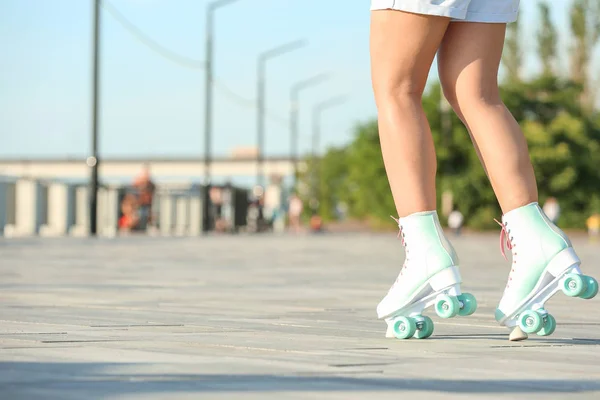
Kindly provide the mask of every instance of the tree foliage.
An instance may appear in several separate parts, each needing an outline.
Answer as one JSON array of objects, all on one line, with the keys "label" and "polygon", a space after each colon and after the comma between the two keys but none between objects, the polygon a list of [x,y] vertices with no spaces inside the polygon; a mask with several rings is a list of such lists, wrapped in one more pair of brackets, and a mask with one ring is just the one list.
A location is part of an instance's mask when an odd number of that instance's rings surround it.
[{"label": "tree foliage", "polygon": [[520,23],[518,19],[515,23],[508,25],[504,51],[503,55],[502,62],[507,72],[507,81],[513,83],[521,81],[521,71],[523,64],[523,53],[521,45],[522,43],[520,35]]},{"label": "tree foliage", "polygon": [[[551,22],[547,3],[540,4],[541,19],[544,25],[538,32],[538,53],[543,69],[537,77],[525,79],[520,75],[520,67],[523,63],[517,26],[512,27],[508,35],[504,61],[509,76],[501,88],[503,100],[521,126],[527,141],[538,184],[540,203],[552,196],[558,199],[562,211],[559,225],[568,228],[584,228],[586,219],[590,214],[600,212],[600,113],[581,100],[589,89],[589,82],[582,78],[581,72],[589,68],[589,53],[600,37],[600,20],[589,16],[600,15],[600,3],[595,6],[588,0],[575,0],[571,17],[575,40],[575,46],[572,53],[574,62],[581,65],[572,69],[569,77],[562,77],[554,66],[557,52],[557,33]],[[310,176],[317,178],[314,194],[319,198],[319,213],[328,220],[335,217],[334,207],[341,202],[347,205],[351,217],[389,224],[389,215],[395,214],[395,208],[387,178],[380,147],[377,122],[373,119],[355,127],[353,140],[347,146],[329,150],[320,160],[309,160],[308,174],[301,179],[308,184]],[[449,137],[442,137],[441,92],[439,84],[432,84],[423,97],[423,106],[431,127],[438,160],[437,183],[438,209],[441,209],[441,195],[448,191],[452,193],[454,206],[464,214],[466,226],[478,229],[495,228],[494,218],[501,217],[501,211],[486,174],[476,154],[468,132],[460,120],[452,113],[452,128]]]},{"label": "tree foliage", "polygon": [[[520,123],[526,137],[535,171],[541,202],[551,196],[558,198],[562,209],[561,226],[583,228],[587,216],[594,212],[600,212],[600,116],[588,113],[576,106],[581,90],[578,85],[553,77],[544,76],[518,85],[503,87],[503,98]],[[338,202],[347,203],[351,217],[387,222],[395,210],[382,158],[376,121],[370,121],[356,127],[353,140],[348,146],[329,150],[318,164],[320,172],[318,182],[320,202],[319,212],[326,218],[334,218],[333,209]],[[423,102],[432,130],[438,158],[438,200],[447,189],[453,193],[455,207],[464,214],[467,226],[478,229],[495,227],[494,219],[502,214],[487,177],[475,152],[467,130],[454,115],[454,128],[448,145],[442,144],[438,103],[440,94],[439,86],[433,84],[423,98]]]},{"label": "tree foliage", "polygon": [[555,67],[557,50],[558,34],[551,17],[550,6],[547,2],[540,2],[538,5],[540,14],[541,22],[539,30],[537,34],[538,48],[539,57],[543,67],[543,75],[552,75],[556,72]]},{"label": "tree foliage", "polygon": [[571,49],[571,79],[575,82],[579,83],[584,89],[581,96],[582,101],[586,107],[593,108],[597,88],[590,82],[589,75],[591,72],[591,61],[593,52],[595,48],[600,40],[600,3],[596,0],[574,0],[570,13],[571,31],[573,35],[573,43]]}]

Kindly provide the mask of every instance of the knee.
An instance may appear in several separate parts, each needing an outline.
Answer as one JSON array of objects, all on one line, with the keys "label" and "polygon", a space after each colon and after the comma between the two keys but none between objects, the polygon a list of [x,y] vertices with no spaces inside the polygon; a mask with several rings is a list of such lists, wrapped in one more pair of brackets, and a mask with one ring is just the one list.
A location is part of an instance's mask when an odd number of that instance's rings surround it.
[{"label": "knee", "polygon": [[461,115],[468,112],[469,109],[501,105],[502,103],[497,83],[485,84],[460,84],[456,81],[449,82],[443,79],[441,81],[444,96],[457,114]]},{"label": "knee", "polygon": [[454,86],[449,85],[442,83],[442,91],[443,95],[454,111],[458,114],[460,114],[460,108],[457,97],[456,91],[454,87]]},{"label": "knee", "polygon": [[456,103],[465,113],[470,109],[477,109],[483,107],[493,107],[503,105],[500,95],[498,86],[495,82],[494,84],[484,85],[480,85],[458,89],[455,94]]},{"label": "knee", "polygon": [[466,123],[463,112],[462,111],[457,97],[457,93],[454,85],[448,84],[443,80],[441,80],[442,88],[442,92],[444,97],[460,120],[464,123]]},{"label": "knee", "polygon": [[408,78],[404,79],[387,80],[374,85],[374,91],[378,108],[385,108],[389,106],[397,107],[401,107],[404,105],[412,105],[415,103],[421,103],[422,96],[424,91],[424,86],[415,82],[414,80]]}]

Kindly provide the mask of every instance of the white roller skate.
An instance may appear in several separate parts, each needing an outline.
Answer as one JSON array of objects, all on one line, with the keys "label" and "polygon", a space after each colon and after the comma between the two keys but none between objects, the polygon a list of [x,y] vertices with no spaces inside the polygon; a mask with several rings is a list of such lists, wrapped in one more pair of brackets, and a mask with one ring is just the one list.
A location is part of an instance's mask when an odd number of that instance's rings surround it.
[{"label": "white roller skate", "polygon": [[512,266],[504,293],[496,311],[495,318],[500,324],[512,329],[510,340],[523,340],[533,333],[543,336],[551,335],[556,327],[556,321],[544,308],[545,303],[561,289],[567,296],[591,299],[598,293],[598,282],[593,278],[581,274],[580,261],[566,235],[549,220],[537,203],[532,203],[509,212],[503,216],[502,229],[500,241],[502,254],[506,257],[504,250],[505,244],[512,252]]},{"label": "white roller skate", "polygon": [[458,266],[458,258],[453,248],[444,235],[436,211],[417,213],[397,220],[406,254],[405,261],[396,281],[377,308],[378,318],[386,320],[388,326],[386,336],[407,339],[413,337],[421,339],[428,338],[433,333],[434,327],[432,319],[422,315],[423,310],[434,305],[436,312],[441,318],[449,318],[458,315],[466,316],[475,312],[477,305],[474,296],[460,291],[461,278]]}]

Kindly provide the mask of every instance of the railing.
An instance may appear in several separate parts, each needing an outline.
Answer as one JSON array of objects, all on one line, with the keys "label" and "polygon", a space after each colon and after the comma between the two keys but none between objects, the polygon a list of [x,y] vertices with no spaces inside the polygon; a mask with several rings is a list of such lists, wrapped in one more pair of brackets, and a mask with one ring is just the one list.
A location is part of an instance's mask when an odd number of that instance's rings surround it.
[{"label": "railing", "polygon": [[[87,186],[55,181],[47,181],[20,178],[14,179],[0,177],[0,236],[10,237],[45,236],[87,236],[89,232],[89,190]],[[203,232],[203,212],[204,186],[191,186],[157,185],[149,212],[141,213],[136,209],[139,220],[132,229],[126,228],[120,222],[128,209],[124,201],[127,194],[136,196],[137,192],[133,187],[121,185],[107,185],[99,188],[97,219],[99,236],[111,237],[126,232],[138,232],[169,236],[200,236]],[[210,213],[210,218],[218,218],[228,231],[235,231],[245,226],[248,206],[246,190],[234,188],[225,188],[228,200],[221,205],[218,217]],[[214,227],[213,221],[207,225]]]}]

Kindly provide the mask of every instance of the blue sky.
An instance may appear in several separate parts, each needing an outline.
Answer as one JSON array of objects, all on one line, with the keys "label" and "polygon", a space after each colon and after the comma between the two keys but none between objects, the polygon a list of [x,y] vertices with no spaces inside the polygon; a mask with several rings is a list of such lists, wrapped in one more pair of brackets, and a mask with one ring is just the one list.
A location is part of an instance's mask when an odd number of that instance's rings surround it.
[{"label": "blue sky", "polygon": [[[308,46],[270,62],[268,70],[267,105],[271,115],[266,125],[266,150],[269,155],[287,154],[289,147],[289,135],[286,122],[289,106],[289,91],[293,83],[322,72],[335,73],[330,81],[303,93],[301,100],[301,150],[308,151],[310,144],[310,108],[316,103],[342,93],[350,96],[345,104],[326,113],[323,124],[323,144],[329,146],[347,142],[356,123],[373,118],[376,114],[370,82],[368,49],[369,1],[338,2],[323,0],[242,0],[219,11],[216,22],[216,79],[250,102],[235,101],[218,88],[215,92],[214,125],[214,151],[225,156],[236,146],[254,146],[256,114],[251,102],[255,94],[256,57],[260,52],[288,41],[303,38],[308,40]],[[0,156],[54,157],[85,156],[90,151],[91,46],[92,0],[1,0],[0,5],[0,69]],[[103,10],[101,151],[104,156],[151,155],[174,156],[195,156],[203,153],[204,85],[203,70],[184,67],[160,56],[137,41],[107,12]],[[205,0],[110,0],[111,4],[143,31],[163,46],[187,57],[200,60],[204,58]],[[536,1],[521,1],[526,53],[535,51]],[[567,49],[567,19],[570,0],[552,0],[553,16],[562,33],[561,49]],[[530,73],[539,67],[529,58],[525,69]],[[435,80],[435,67],[430,77]]]}]

